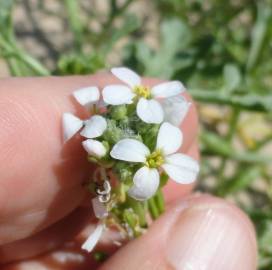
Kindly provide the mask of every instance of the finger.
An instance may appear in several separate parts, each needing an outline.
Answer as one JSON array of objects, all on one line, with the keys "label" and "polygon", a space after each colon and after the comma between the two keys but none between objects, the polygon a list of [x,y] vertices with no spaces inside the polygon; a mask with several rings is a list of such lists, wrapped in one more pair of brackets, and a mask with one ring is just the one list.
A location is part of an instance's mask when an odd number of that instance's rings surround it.
[{"label": "finger", "polygon": [[256,270],[256,242],[253,228],[247,217],[236,207],[220,199],[207,196],[199,195],[181,201],[172,208],[156,222],[153,225],[147,233],[138,239],[130,243],[110,258],[99,270],[105,270],[109,269],[114,270],[124,269],[129,270],[139,269],[139,265],[142,270],[194,269],[225,270],[238,270],[243,269],[252,270]]},{"label": "finger", "polygon": [[90,220],[91,214],[90,208],[85,208],[79,207],[66,217],[63,219],[50,226],[44,230],[37,233],[28,238],[19,240],[2,246],[0,248],[0,264],[23,259],[36,256],[39,254],[46,252],[61,245],[64,242],[69,240],[77,235]]},{"label": "finger", "polygon": [[[111,75],[102,75],[59,78],[22,78],[1,80],[0,89],[0,146],[1,150],[0,159],[0,169],[1,173],[0,182],[0,215],[1,219],[0,226],[0,244],[6,243],[27,237],[42,230],[73,211],[80,203],[85,194],[82,184],[87,178],[89,165],[86,160],[86,155],[80,146],[80,138],[73,139],[63,147],[60,123],[63,112],[71,111],[82,117],[86,117],[86,112],[71,99],[72,90],[91,85],[96,85],[101,88],[107,84],[117,82]],[[184,138],[191,138],[191,134],[185,134]]]},{"label": "finger", "polygon": [[[90,221],[91,217],[89,212],[92,212],[89,202],[86,209],[80,208],[74,211],[62,220],[50,226],[46,229],[27,238],[23,239],[4,245],[0,246],[0,263],[5,263],[11,261],[33,257],[50,250],[59,247],[61,243],[74,237],[84,225],[88,221]],[[187,185],[183,187],[177,184],[173,181],[170,181],[168,185],[165,187],[164,191],[166,203],[169,203],[176,199],[181,198],[187,195],[191,192],[193,185]],[[108,234],[110,240],[103,243],[102,247],[111,253],[117,249],[112,240],[114,233],[112,235]],[[195,142],[187,154],[198,160],[198,148]],[[81,237],[79,242],[84,242],[84,239],[89,236],[87,234],[83,237]],[[97,223],[97,219],[93,219],[93,223]],[[79,251],[80,253],[80,244],[78,244]]]},{"label": "finger", "polygon": [[[252,225],[248,219],[238,208],[220,199],[204,195],[195,195],[180,201],[170,208],[167,213],[158,220],[153,225],[145,235],[125,246],[102,266],[99,270],[116,269],[137,270],[140,264],[142,270],[195,269],[238,270],[243,269],[252,270],[256,270],[256,243],[255,234]],[[14,270],[33,269],[37,270],[41,269],[56,270],[75,269],[73,270],[95,269],[91,254],[84,256],[80,252],[70,248],[65,250],[53,252],[51,255],[37,261],[33,260],[3,268],[3,270]]]},{"label": "finger", "polygon": [[[61,138],[60,120],[62,112],[66,110],[75,110],[73,104],[68,97],[68,92],[72,87],[62,80],[42,78],[44,79],[22,79],[2,80],[0,94],[0,145],[1,149],[0,160],[0,169],[1,173],[0,184],[0,214],[1,218],[0,229],[0,244],[6,243],[26,237],[43,229],[75,209],[80,202],[84,194],[81,184],[86,177],[86,165],[84,153],[74,140],[63,148]],[[83,112],[78,105],[79,114],[83,116]]]}]

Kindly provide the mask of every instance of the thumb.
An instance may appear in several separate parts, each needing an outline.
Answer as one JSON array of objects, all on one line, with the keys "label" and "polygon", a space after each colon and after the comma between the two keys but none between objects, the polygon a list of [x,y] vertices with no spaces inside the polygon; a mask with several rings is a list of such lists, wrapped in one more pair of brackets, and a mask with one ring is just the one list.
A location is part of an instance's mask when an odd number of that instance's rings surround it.
[{"label": "thumb", "polygon": [[254,230],[248,218],[236,207],[220,199],[204,195],[194,196],[177,204],[159,219],[145,235],[127,245],[106,262],[99,270],[117,270],[121,269],[134,270],[138,269],[145,270],[156,269],[154,270],[183,269],[197,270],[201,269],[206,270],[238,270],[243,269],[252,270],[256,270],[256,243]]}]

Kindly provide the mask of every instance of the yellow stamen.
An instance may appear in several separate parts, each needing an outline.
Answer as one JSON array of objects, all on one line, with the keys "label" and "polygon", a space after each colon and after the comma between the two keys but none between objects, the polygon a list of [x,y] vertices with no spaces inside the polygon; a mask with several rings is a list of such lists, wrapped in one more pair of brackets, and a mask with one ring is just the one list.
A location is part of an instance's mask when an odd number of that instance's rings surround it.
[{"label": "yellow stamen", "polygon": [[137,85],[139,86],[135,86],[133,90],[134,90],[135,93],[138,97],[149,98],[151,97],[151,92],[149,87],[141,85]]},{"label": "yellow stamen", "polygon": [[164,158],[161,150],[157,149],[159,150],[156,150],[149,155],[146,159],[146,165],[150,168],[157,168],[161,166],[164,162]]}]

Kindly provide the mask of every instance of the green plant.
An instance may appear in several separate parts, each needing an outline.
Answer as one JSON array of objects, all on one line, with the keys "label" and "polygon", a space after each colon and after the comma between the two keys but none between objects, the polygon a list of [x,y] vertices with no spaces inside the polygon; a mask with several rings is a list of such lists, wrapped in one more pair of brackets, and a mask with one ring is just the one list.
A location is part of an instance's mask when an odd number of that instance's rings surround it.
[{"label": "green plant", "polygon": [[[202,159],[202,173],[198,189],[210,192],[236,201],[251,217],[257,228],[259,244],[259,269],[267,270],[272,268],[272,205],[271,145],[272,141],[272,61],[271,57],[272,47],[272,3],[268,0],[243,0],[239,1],[193,0],[188,1],[168,0],[143,1],[145,7],[142,12],[135,12],[140,5],[138,1],[126,0],[122,6],[115,0],[107,1],[107,9],[97,10],[83,6],[83,1],[65,0],[61,11],[52,11],[41,0],[35,8],[41,13],[53,18],[57,17],[68,25],[66,31],[72,35],[72,39],[67,41],[69,44],[58,50],[51,48],[50,43],[42,42],[49,52],[48,56],[53,64],[47,66],[35,54],[31,55],[24,48],[23,38],[17,37],[15,33],[20,32],[12,15],[13,9],[29,6],[28,0],[20,2],[0,0],[0,55],[7,64],[12,76],[84,74],[92,73],[113,63],[126,65],[143,74],[168,79],[178,79],[185,83],[198,105],[201,124],[200,138]],[[44,28],[39,29],[39,34],[46,35]],[[30,7],[27,12],[36,13]]]}]

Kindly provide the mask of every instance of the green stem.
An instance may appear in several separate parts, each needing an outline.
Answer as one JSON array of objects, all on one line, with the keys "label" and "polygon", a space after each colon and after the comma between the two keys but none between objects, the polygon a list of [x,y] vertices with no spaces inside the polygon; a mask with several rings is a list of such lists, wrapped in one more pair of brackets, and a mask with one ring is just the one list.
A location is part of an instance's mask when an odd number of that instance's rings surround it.
[{"label": "green stem", "polygon": [[249,54],[246,66],[247,71],[250,71],[255,67],[258,60],[262,52],[262,49],[264,44],[265,38],[268,32],[268,29],[272,12],[271,7],[261,2],[257,3],[257,19],[252,31],[251,44],[250,51],[249,49]]},{"label": "green stem", "polygon": [[106,29],[111,26],[115,18],[121,15],[128,7],[133,1],[134,0],[127,0],[121,7],[117,7],[116,2],[117,1],[112,0],[111,3],[111,9],[109,17],[107,21],[104,25],[105,29]]},{"label": "green stem", "polygon": [[[271,105],[272,103],[272,96],[262,96],[253,94],[243,95],[228,94],[221,92],[213,90],[203,89],[192,89],[188,92],[198,101],[214,104],[221,105],[227,105],[235,107],[240,107],[238,108],[251,111],[270,112],[272,111]],[[255,90],[248,90],[248,92],[253,93]]]},{"label": "green stem", "polygon": [[134,207],[134,210],[136,214],[137,214],[139,218],[139,222],[141,227],[145,227],[147,226],[146,217],[146,213],[144,204],[141,202],[137,202]]},{"label": "green stem", "polygon": [[203,131],[200,136],[203,145],[202,152],[203,153],[207,155],[220,155],[220,156],[241,162],[250,163],[260,163],[266,164],[272,161],[272,156],[268,155],[261,154],[249,151],[245,151],[241,153],[237,151],[227,142],[222,138],[215,134],[211,132],[205,131]]},{"label": "green stem", "polygon": [[165,210],[165,203],[163,194],[161,189],[159,189],[154,197],[155,202],[157,206],[159,213],[162,214]]},{"label": "green stem", "polygon": [[34,58],[31,56],[25,53],[25,52],[18,51],[15,53],[15,57],[22,61],[22,62],[38,75],[43,76],[48,76],[50,75],[50,71],[46,68]]},{"label": "green stem", "polygon": [[155,201],[155,198],[153,197],[149,199],[148,202],[148,206],[151,216],[153,220],[157,219],[159,216],[160,215],[159,210]]},{"label": "green stem", "polygon": [[126,201],[130,208],[131,206],[132,210],[133,208],[135,215],[136,213],[139,219],[139,222],[141,227],[145,227],[147,226],[146,215],[146,207],[145,203],[138,201],[133,199],[128,196],[126,197],[127,201]]},{"label": "green stem", "polygon": [[12,18],[11,14],[12,8],[12,2],[9,7],[10,8],[9,13],[6,24],[6,28],[2,29],[3,31],[0,32],[0,45],[1,53],[9,55],[9,56],[5,58],[7,62],[10,69],[11,74],[18,76],[21,76],[25,74],[26,67],[30,68],[34,73],[36,75],[41,75],[43,76],[51,74],[41,63],[29,55],[18,47],[16,41],[12,25]]},{"label": "green stem", "polygon": [[[109,39],[108,37],[113,35],[111,34],[114,32],[115,32],[113,28],[114,20],[118,17],[122,15],[128,7],[133,1],[134,0],[128,0],[120,7],[117,6],[116,1],[111,1],[111,9],[108,18],[104,24],[103,25],[103,29],[105,29],[105,31],[99,35],[96,41],[95,41],[97,49],[98,49],[102,51],[100,52],[103,54],[107,54],[109,51],[111,47],[111,44],[107,44],[107,46],[105,46]],[[101,46],[103,49],[101,50]]]},{"label": "green stem", "polygon": [[74,35],[74,43],[77,51],[78,50],[80,52],[82,48],[83,34],[84,27],[82,23],[81,18],[78,16],[81,14],[80,9],[78,3],[78,1],[74,0],[65,0],[65,4],[67,12],[68,20],[70,27]]},{"label": "green stem", "polygon": [[[234,108],[232,112],[231,121],[230,119],[228,134],[227,133],[225,140],[230,144],[228,145],[232,145],[232,141],[236,130],[239,119],[240,113],[240,109],[236,108]],[[224,180],[224,175],[227,158],[225,157],[223,157],[221,161],[220,167],[218,173],[219,183],[222,183]]]}]

